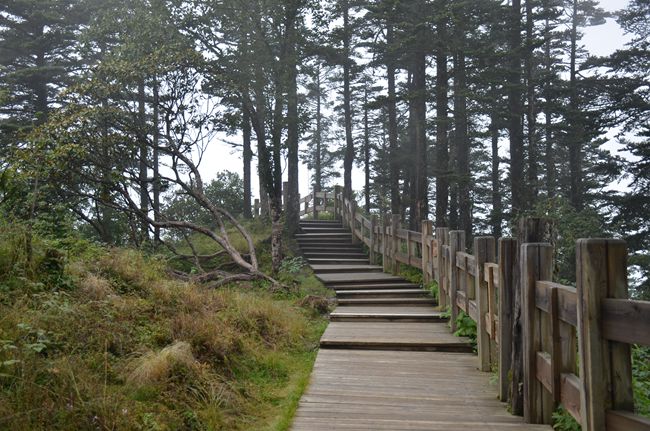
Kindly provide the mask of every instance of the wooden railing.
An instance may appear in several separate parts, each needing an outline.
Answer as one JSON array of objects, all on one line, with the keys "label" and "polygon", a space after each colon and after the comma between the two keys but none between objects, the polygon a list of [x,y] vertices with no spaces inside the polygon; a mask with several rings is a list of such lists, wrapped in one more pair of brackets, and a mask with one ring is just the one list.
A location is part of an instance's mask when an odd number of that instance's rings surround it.
[{"label": "wooden railing", "polygon": [[[650,302],[629,299],[627,288],[627,251],[624,241],[607,239],[582,239],[577,242],[577,287],[566,286],[552,282],[553,247],[545,243],[526,243],[521,245],[513,238],[476,237],[473,241],[473,253],[467,253],[465,231],[433,228],[431,221],[423,221],[421,232],[401,229],[398,215],[383,216],[361,214],[355,202],[344,197],[339,186],[332,192],[319,192],[302,199],[301,215],[310,214],[317,218],[320,211],[330,212],[351,230],[351,240],[367,245],[372,263],[382,260],[384,271],[398,274],[401,263],[422,269],[425,284],[434,280],[438,283],[440,307],[449,309],[451,328],[455,330],[456,318],[462,310],[477,323],[477,342],[479,366],[482,371],[498,370],[498,396],[503,401],[507,401],[513,351],[517,350],[523,355],[524,417],[527,423],[551,423],[553,411],[561,404],[582,426],[583,430],[633,431],[640,430],[650,431],[650,420],[634,414],[630,344],[650,346]],[[516,288],[521,292],[520,310],[523,329],[523,345],[514,344],[512,331]]]}]

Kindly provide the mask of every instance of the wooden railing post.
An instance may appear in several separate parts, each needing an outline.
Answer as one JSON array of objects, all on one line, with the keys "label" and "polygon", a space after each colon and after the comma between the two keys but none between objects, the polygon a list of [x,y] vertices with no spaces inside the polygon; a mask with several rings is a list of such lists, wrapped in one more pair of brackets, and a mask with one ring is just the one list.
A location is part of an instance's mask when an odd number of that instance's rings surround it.
[{"label": "wooden railing post", "polygon": [[339,199],[341,188],[339,185],[335,185],[337,186],[334,186],[334,207],[335,219],[340,220],[342,220],[341,209],[342,205]]},{"label": "wooden railing post", "polygon": [[314,191],[313,190],[312,195],[313,209],[312,207],[313,218],[314,220],[318,220],[317,201],[317,196],[316,191]]},{"label": "wooden railing post", "polygon": [[550,424],[552,420],[553,402],[551,394],[544,389],[543,385],[537,378],[537,353],[542,350],[541,312],[536,306],[536,282],[540,280],[552,280],[552,259],[553,249],[551,245],[546,243],[526,243],[521,246],[520,266],[522,297],[523,347],[523,360],[524,377],[523,381],[524,405],[524,422],[537,424],[541,423]]},{"label": "wooden railing post", "polygon": [[390,241],[388,234],[388,230],[390,226],[390,219],[388,215],[384,215],[382,223],[382,263],[384,272],[391,272],[390,246],[391,248]]},{"label": "wooden railing post", "polygon": [[449,228],[442,227],[440,228],[436,228],[435,232],[437,245],[437,261],[438,273],[434,275],[435,278],[438,285],[439,295],[438,301],[440,307],[444,310],[448,305],[448,298],[445,293],[446,285],[448,282],[448,268],[445,266],[444,261],[443,246],[447,245],[449,241]]},{"label": "wooden railing post", "polygon": [[[524,333],[522,319],[523,314],[522,291],[520,287],[514,289],[514,309],[512,317],[512,351],[511,372],[510,397],[510,407],[513,414],[519,415],[523,415],[523,382],[524,378],[523,359],[523,353],[522,349],[523,343],[522,337]],[[552,222],[548,219],[536,217],[527,217],[519,220],[517,231],[517,237],[519,244],[532,243],[551,243],[553,239],[552,236]],[[520,266],[517,262],[514,276],[515,286],[520,286],[521,276],[519,272]],[[516,255],[517,261],[520,256],[519,250]]]},{"label": "wooden railing post", "polygon": [[259,199],[255,199],[254,202],[254,208],[253,212],[254,218],[258,218],[260,214],[260,201]]},{"label": "wooden railing post", "polygon": [[391,244],[391,270],[392,274],[397,275],[399,272],[399,263],[397,259],[397,254],[399,250],[400,241],[397,235],[397,231],[400,226],[400,214],[392,214],[391,217],[390,240]]},{"label": "wooden railing post", "polygon": [[477,334],[478,353],[481,370],[487,372],[491,371],[491,365],[496,358],[496,346],[490,336],[486,322],[486,317],[489,311],[490,304],[490,300],[484,274],[485,263],[495,261],[495,237],[475,237],[473,243],[473,248],[476,267],[475,271],[476,275],[475,280],[475,292],[478,311]]},{"label": "wooden railing post", "polygon": [[[431,258],[432,254],[431,251],[432,243],[429,239],[433,233],[433,225],[432,221],[428,220],[423,220],[421,230],[421,260],[422,258],[421,267],[423,275],[423,281],[426,287],[431,281],[431,277],[429,273],[429,267],[431,264]],[[433,273],[433,267],[432,270]]]},{"label": "wooden railing post", "polygon": [[577,244],[577,274],[579,361],[581,382],[581,406],[582,430],[587,431],[604,430],[606,425],[606,411],[610,409],[633,410],[630,348],[628,344],[608,341],[603,336],[601,321],[602,317],[602,303],[605,298],[627,298],[627,254],[625,242],[620,240],[594,239],[580,239]]},{"label": "wooden railing post", "polygon": [[376,246],[376,240],[377,236],[375,231],[377,224],[377,215],[372,215],[370,219],[369,246],[369,259],[371,264],[376,264],[376,260],[377,261],[375,248]]},{"label": "wooden railing post", "polygon": [[358,238],[355,236],[356,223],[357,203],[354,199],[350,201],[351,209],[350,220],[350,224],[352,243],[356,244],[360,242]]},{"label": "wooden railing post", "polygon": [[498,244],[499,249],[498,256],[499,263],[498,314],[499,321],[498,326],[499,356],[498,360],[499,366],[499,399],[502,401],[507,401],[510,382],[508,376],[511,370],[512,356],[512,318],[514,309],[515,267],[517,261],[516,254],[518,251],[518,243],[516,239],[512,238],[500,238]]},{"label": "wooden railing post", "polygon": [[458,251],[465,251],[465,231],[459,230],[454,230],[449,233],[450,238],[449,242],[450,250],[448,273],[449,279],[450,324],[452,332],[456,332],[456,319],[459,313],[459,308],[457,304],[457,293],[460,286],[459,273],[456,263],[457,258],[456,255]]}]

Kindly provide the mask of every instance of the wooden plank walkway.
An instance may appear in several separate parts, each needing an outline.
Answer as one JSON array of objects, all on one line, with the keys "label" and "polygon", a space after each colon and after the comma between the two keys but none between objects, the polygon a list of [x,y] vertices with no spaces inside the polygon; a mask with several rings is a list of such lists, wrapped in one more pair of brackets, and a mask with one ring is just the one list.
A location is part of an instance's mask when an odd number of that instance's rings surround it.
[{"label": "wooden plank walkway", "polygon": [[[401,278],[379,272],[366,261],[356,261],[352,264],[342,264],[335,245],[328,249],[331,255],[324,259],[316,244],[325,236],[339,241],[341,253],[351,253],[351,235],[334,222],[312,222],[302,224],[306,228],[298,237],[305,256],[312,265],[317,276],[328,286],[336,290],[340,305],[331,313],[331,322],[323,335],[308,389],[301,399],[292,427],[293,431],[346,430],[551,430],[548,426],[524,424],[521,418],[510,415],[496,397],[497,388],[489,383],[489,374],[478,371],[478,359],[471,351],[469,340],[451,335],[443,317],[426,291],[414,292],[417,287]],[[310,242],[310,235],[314,235],[315,243]]]}]

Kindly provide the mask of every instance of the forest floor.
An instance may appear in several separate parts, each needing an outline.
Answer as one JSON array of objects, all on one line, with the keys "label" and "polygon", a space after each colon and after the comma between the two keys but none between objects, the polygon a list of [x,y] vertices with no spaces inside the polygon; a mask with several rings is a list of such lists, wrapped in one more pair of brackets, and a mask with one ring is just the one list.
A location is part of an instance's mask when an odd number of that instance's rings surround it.
[{"label": "forest floor", "polygon": [[[307,297],[330,295],[308,270],[291,259],[280,277],[289,290],[274,290],[266,283],[249,283],[213,290],[167,277],[168,262],[164,258],[130,249],[116,248],[109,249],[75,237],[53,240],[35,236],[31,264],[25,254],[25,229],[0,225],[0,429],[23,430],[89,429],[110,430],[287,430],[299,399],[306,386],[326,320]],[[258,240],[265,236],[262,228],[255,236]]]}]

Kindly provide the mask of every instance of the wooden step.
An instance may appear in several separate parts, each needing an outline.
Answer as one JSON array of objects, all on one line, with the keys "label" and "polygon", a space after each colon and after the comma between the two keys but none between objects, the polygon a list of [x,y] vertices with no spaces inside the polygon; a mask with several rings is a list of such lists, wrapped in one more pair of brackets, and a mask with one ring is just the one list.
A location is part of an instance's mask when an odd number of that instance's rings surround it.
[{"label": "wooden step", "polygon": [[319,233],[342,233],[346,234],[351,235],[351,233],[349,229],[341,227],[327,226],[302,226],[300,229],[302,233],[308,234]]},{"label": "wooden step", "polygon": [[392,306],[394,307],[374,306],[349,306],[338,306],[329,316],[331,321],[360,322],[390,322],[394,321],[405,322],[444,322],[449,319],[440,311],[434,309],[428,305]]},{"label": "wooden step", "polygon": [[337,220],[300,220],[299,225],[305,225],[322,224],[341,225],[341,221]]},{"label": "wooden step", "polygon": [[377,272],[375,273],[348,273],[326,274],[322,274],[318,276],[325,285],[335,286],[341,284],[347,285],[354,284],[372,284],[395,283],[404,283],[405,281],[403,278],[383,273],[384,272]]},{"label": "wooden step", "polygon": [[300,239],[323,238],[336,238],[340,237],[351,238],[350,232],[341,231],[337,232],[333,232],[313,233],[299,233],[294,235],[296,239]]},{"label": "wooden step", "polygon": [[358,252],[343,251],[337,252],[323,251],[325,252],[307,252],[303,253],[303,256],[308,259],[315,258],[359,258],[359,259],[368,257],[364,253]]},{"label": "wooden step", "polygon": [[361,298],[357,299],[345,298],[337,299],[337,303],[340,305],[371,305],[386,306],[418,304],[428,304],[432,306],[437,305],[437,301],[431,297],[404,297],[402,298]]},{"label": "wooden step", "polygon": [[342,265],[359,264],[364,264],[368,265],[370,261],[366,258],[308,258],[307,260],[310,264],[315,265],[339,265],[344,264]]},{"label": "wooden step", "polygon": [[337,243],[318,243],[316,244],[311,244],[301,245],[300,248],[303,252],[310,252],[322,250],[324,251],[328,250],[337,251],[341,250],[363,252],[362,248],[359,246],[351,243],[347,244]]},{"label": "wooden step", "polygon": [[429,297],[431,297],[430,292],[422,289],[374,289],[372,290],[336,290],[335,292],[338,298],[393,298]]},{"label": "wooden step", "polygon": [[351,240],[350,236],[341,237],[337,238],[333,237],[325,238],[296,238],[297,243],[302,246],[307,246],[311,244],[317,245],[326,244],[341,244],[354,245]]},{"label": "wooden step", "polygon": [[331,265],[314,264],[310,266],[316,274],[335,273],[339,273],[343,272],[350,273],[361,273],[376,272],[380,272],[384,269],[380,266],[374,265]]},{"label": "wooden step", "polygon": [[337,291],[350,290],[367,290],[390,289],[417,289],[421,288],[419,285],[411,283],[405,282],[400,283],[388,283],[370,284],[372,283],[364,284],[337,284],[334,286]]},{"label": "wooden step", "polygon": [[462,337],[456,337],[449,332],[449,328],[444,323],[424,322],[340,322],[332,321],[328,326],[321,339],[320,348],[364,349],[373,350],[392,350],[466,352],[472,352],[472,345],[469,339]]}]

